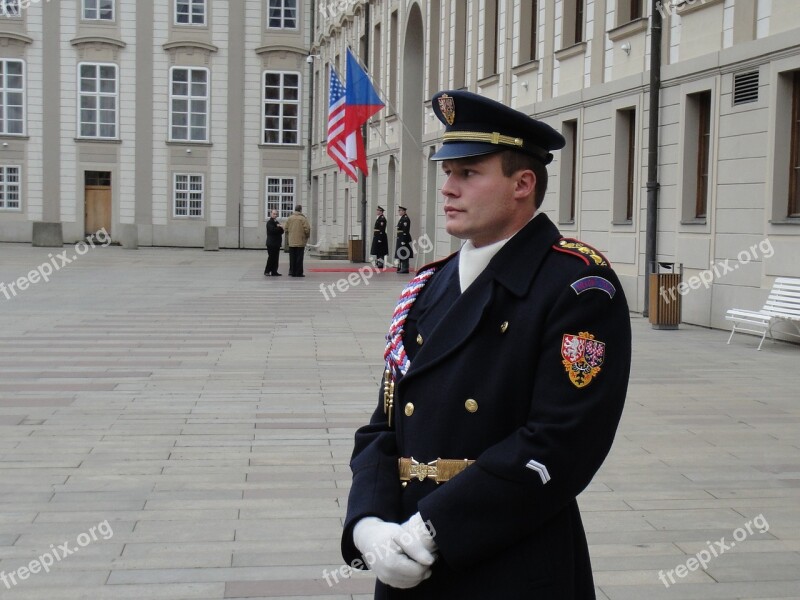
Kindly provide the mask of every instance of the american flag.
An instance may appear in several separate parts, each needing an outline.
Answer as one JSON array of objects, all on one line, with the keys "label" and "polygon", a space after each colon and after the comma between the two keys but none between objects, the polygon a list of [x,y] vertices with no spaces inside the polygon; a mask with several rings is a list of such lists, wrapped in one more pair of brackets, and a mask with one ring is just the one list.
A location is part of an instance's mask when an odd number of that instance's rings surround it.
[{"label": "american flag", "polygon": [[331,66],[330,71],[328,126],[327,133],[327,153],[350,178],[357,182],[357,173],[355,167],[348,161],[346,143],[346,139],[344,135],[345,125],[346,92],[335,70]]}]

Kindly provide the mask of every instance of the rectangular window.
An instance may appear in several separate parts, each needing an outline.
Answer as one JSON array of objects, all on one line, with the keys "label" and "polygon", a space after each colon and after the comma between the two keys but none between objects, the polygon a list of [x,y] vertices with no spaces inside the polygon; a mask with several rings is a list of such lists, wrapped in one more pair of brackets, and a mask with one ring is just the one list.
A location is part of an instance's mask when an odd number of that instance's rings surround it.
[{"label": "rectangular window", "polygon": [[25,131],[25,94],[24,63],[20,60],[0,60],[0,134],[13,135],[22,135]]},{"label": "rectangular window", "polygon": [[0,166],[0,210],[7,211],[17,211],[21,210],[20,177],[20,166]]},{"label": "rectangular window", "polygon": [[175,9],[175,23],[179,25],[191,25],[202,26],[206,25],[206,0],[176,0]]},{"label": "rectangular window", "polygon": [[789,188],[789,196],[787,216],[792,217],[800,217],[800,71],[794,71],[792,78],[792,95],[791,126],[790,175]]},{"label": "rectangular window", "polygon": [[642,18],[642,0],[628,0],[630,4],[629,5],[629,21],[637,20]]},{"label": "rectangular window", "polygon": [[537,55],[537,34],[538,4],[537,0],[530,0],[527,2],[523,2],[520,8],[521,12],[520,27],[520,31],[519,64],[535,60]]},{"label": "rectangular window", "polygon": [[390,30],[389,35],[390,39],[389,46],[389,78],[388,82],[389,90],[389,108],[393,113],[396,109],[398,96],[398,84],[399,86],[398,74],[399,30],[398,11],[396,10],[390,14]]},{"label": "rectangular window", "polygon": [[574,0],[575,4],[575,12],[574,35],[574,43],[578,43],[584,40],[583,32],[584,26],[584,0]]},{"label": "rectangular window", "polygon": [[174,179],[174,217],[203,217],[204,197],[204,175],[200,174],[175,174]]},{"label": "rectangular window", "polygon": [[83,0],[83,20],[91,20],[114,21],[114,0]]},{"label": "rectangular window", "polygon": [[643,0],[617,0],[617,25],[620,26],[643,17]]},{"label": "rectangular window", "polygon": [[292,214],[296,202],[295,187],[295,178],[291,177],[266,177],[266,210],[265,215],[270,216],[272,210],[277,210],[280,218],[288,217]]},{"label": "rectangular window", "polygon": [[20,4],[20,0],[0,0],[0,12],[4,17],[11,18],[17,18],[21,16]]},{"label": "rectangular window", "polygon": [[297,0],[269,0],[268,19],[268,28],[275,29],[297,29]]},{"label": "rectangular window", "polygon": [[209,142],[208,126],[210,102],[209,93],[209,70],[204,68],[195,68],[173,67],[170,73],[170,141],[176,141]]},{"label": "rectangular window", "polygon": [[112,64],[80,63],[79,68],[79,137],[86,138],[117,139],[117,107],[118,103],[117,66]]},{"label": "rectangular window", "polygon": [[484,53],[483,76],[487,77],[498,73],[498,29],[499,25],[498,14],[499,9],[498,0],[486,0],[484,14],[484,29],[483,33],[484,41]]},{"label": "rectangular window", "polygon": [[575,222],[577,198],[577,164],[578,124],[577,120],[563,122],[563,129],[562,133],[566,141],[566,145],[561,152],[561,161],[559,178],[561,182],[559,209],[559,223],[570,224]]},{"label": "rectangular window", "polygon": [[263,100],[264,104],[263,137],[263,144],[299,144],[300,77],[298,73],[266,71],[264,75],[264,91]]},{"label": "rectangular window", "polygon": [[697,172],[696,204],[695,209],[695,218],[702,219],[706,218],[709,180],[710,132],[711,94],[709,90],[696,95],[696,103],[698,112],[697,145],[698,149],[696,166]]},{"label": "rectangular window", "polygon": [[636,146],[635,142],[636,132],[636,112],[633,108],[632,110],[625,111],[625,117],[627,129],[627,160],[626,177],[627,181],[626,190],[626,208],[625,217],[628,222],[632,221],[634,206],[634,190],[635,168]]},{"label": "rectangular window", "polygon": [[584,0],[564,0],[564,9],[562,28],[562,49],[584,41]]},{"label": "rectangular window", "polygon": [[636,108],[626,108],[616,111],[613,157],[613,224],[623,224],[632,222],[635,203],[635,185],[636,131]]}]

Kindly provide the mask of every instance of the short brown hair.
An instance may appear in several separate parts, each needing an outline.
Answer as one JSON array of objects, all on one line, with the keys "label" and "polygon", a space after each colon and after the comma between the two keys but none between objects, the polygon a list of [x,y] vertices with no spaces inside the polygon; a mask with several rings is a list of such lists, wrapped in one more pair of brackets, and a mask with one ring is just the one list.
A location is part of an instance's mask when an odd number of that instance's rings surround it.
[{"label": "short brown hair", "polygon": [[546,192],[548,177],[546,166],[538,159],[530,155],[512,150],[504,150],[500,153],[501,161],[501,166],[504,176],[508,177],[521,170],[532,170],[536,178],[535,191],[535,205],[537,209],[541,206]]}]

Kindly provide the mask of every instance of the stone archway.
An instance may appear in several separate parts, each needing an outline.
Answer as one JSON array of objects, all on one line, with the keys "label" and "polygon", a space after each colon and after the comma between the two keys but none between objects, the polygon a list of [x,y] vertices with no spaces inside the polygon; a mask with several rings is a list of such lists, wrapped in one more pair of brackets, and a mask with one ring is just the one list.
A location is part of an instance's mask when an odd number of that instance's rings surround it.
[{"label": "stone archway", "polygon": [[418,2],[413,2],[408,12],[402,48],[401,93],[401,107],[402,131],[400,153],[401,182],[399,203],[407,207],[412,223],[411,236],[417,241],[423,234],[423,218],[426,213],[422,186],[423,180],[423,162],[425,158],[422,148],[424,101],[424,31],[422,15]]}]

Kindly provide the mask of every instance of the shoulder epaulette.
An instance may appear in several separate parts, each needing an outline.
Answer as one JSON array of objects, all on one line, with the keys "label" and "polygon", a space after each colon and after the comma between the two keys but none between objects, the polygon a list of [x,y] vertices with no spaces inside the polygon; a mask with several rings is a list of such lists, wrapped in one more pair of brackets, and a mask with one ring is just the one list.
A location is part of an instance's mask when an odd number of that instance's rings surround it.
[{"label": "shoulder epaulette", "polygon": [[553,249],[561,252],[575,256],[581,259],[588,265],[593,264],[599,266],[610,266],[610,264],[604,256],[596,249],[574,238],[563,238],[553,245]]}]

